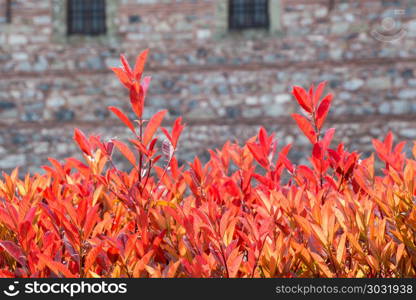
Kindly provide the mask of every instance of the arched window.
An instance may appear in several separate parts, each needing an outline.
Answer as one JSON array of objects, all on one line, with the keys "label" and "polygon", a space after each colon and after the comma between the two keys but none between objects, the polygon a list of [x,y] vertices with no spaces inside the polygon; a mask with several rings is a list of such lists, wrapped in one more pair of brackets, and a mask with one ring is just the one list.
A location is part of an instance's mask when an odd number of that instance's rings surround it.
[{"label": "arched window", "polygon": [[269,21],[268,0],[229,0],[229,28],[237,30],[248,29],[262,28],[269,29]]},{"label": "arched window", "polygon": [[105,0],[68,0],[67,21],[67,35],[98,35],[106,33],[106,4]]}]

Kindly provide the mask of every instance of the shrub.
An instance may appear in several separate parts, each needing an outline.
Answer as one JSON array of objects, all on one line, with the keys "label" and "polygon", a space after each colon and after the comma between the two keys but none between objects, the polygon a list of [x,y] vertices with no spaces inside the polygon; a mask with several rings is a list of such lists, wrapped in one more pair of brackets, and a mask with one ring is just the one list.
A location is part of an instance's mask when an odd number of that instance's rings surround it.
[{"label": "shrub", "polygon": [[[117,140],[102,141],[98,136],[87,137],[76,128],[73,137],[84,155],[85,163],[70,157],[62,163],[50,158],[51,166],[44,166],[45,174],[28,175],[20,180],[17,169],[0,181],[0,273],[2,277],[411,277],[416,275],[416,254],[415,161],[403,153],[404,142],[393,147],[393,137],[390,132],[383,141],[373,140],[375,151],[386,167],[376,172],[374,155],[362,160],[359,153],[347,151],[343,144],[331,147],[335,129],[322,129],[332,101],[332,95],[323,96],[325,82],[307,91],[300,87],[293,87],[293,94],[304,113],[292,115],[301,131],[311,142],[310,166],[293,164],[288,158],[291,145],[278,146],[276,139],[263,128],[243,145],[227,142],[221,150],[210,151],[211,158],[205,165],[197,158],[186,166],[179,166],[175,154],[183,127],[181,117],[175,121],[170,131],[161,126],[166,111],[157,112],[149,121],[143,119],[144,102],[151,78],[142,76],[147,54],[145,50],[139,55],[134,69],[121,57],[122,67],[113,69],[123,85],[129,90],[131,106],[138,120],[132,121],[117,107],[108,107],[133,134],[128,144]],[[111,158],[114,151],[119,151],[132,166],[128,172],[119,169]],[[163,135],[163,141],[155,134]]]}]

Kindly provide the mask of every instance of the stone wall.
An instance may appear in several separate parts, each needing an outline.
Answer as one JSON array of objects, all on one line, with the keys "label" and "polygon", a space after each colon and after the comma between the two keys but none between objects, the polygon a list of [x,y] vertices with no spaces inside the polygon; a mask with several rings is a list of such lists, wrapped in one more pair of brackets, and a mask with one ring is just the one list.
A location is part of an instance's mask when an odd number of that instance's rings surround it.
[{"label": "stone wall", "polygon": [[[89,133],[100,133],[106,137],[127,137],[128,133],[106,109],[109,104],[128,108],[128,97],[108,67],[119,65],[118,54],[125,53],[131,61],[142,50],[149,46],[151,53],[146,72],[152,75],[153,79],[147,102],[147,115],[163,108],[169,109],[167,125],[177,116],[183,115],[187,124],[179,152],[180,158],[189,159],[196,154],[207,157],[206,148],[220,147],[226,139],[244,139],[253,135],[261,125],[275,132],[282,142],[295,142],[293,158],[299,158],[308,145],[299,135],[294,123],[288,115],[297,109],[289,92],[293,84],[306,86],[324,80],[328,80],[329,90],[335,94],[334,107],[329,116],[328,125],[338,128],[337,138],[350,144],[353,150],[371,151],[371,138],[383,136],[389,129],[402,139],[416,139],[416,17],[415,1],[371,0],[352,1],[329,0],[271,0],[274,29],[269,31],[228,32],[224,29],[226,0],[108,0],[108,35],[97,38],[69,37],[65,35],[65,4],[63,0],[14,0],[12,7],[12,24],[7,24],[0,19],[0,169],[9,171],[14,165],[22,165],[24,170],[35,171],[51,157],[63,158],[78,152],[71,139],[73,128],[78,127]],[[395,30],[382,32],[389,24],[397,26]],[[0,15],[3,10],[5,0],[0,0]]]}]

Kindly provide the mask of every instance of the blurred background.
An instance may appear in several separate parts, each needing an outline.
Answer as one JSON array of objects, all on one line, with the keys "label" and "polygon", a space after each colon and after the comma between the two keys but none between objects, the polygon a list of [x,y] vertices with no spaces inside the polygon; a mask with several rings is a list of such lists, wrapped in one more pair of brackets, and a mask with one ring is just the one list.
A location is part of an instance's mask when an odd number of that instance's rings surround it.
[{"label": "blurred background", "polygon": [[88,133],[100,134],[105,138],[118,137],[122,139],[129,137],[128,130],[106,110],[110,104],[129,110],[128,96],[108,67],[119,66],[119,54],[124,53],[133,64],[136,54],[148,47],[151,51],[146,70],[153,78],[146,106],[147,117],[164,108],[169,110],[167,125],[182,114],[187,124],[178,153],[181,159],[188,160],[197,155],[206,160],[208,156],[207,148],[220,147],[228,139],[244,140],[254,135],[261,125],[277,135],[282,144],[294,142],[292,158],[299,161],[309,144],[300,134],[289,114],[298,110],[291,94],[291,85],[307,86],[328,80],[327,92],[335,93],[334,103],[328,119],[328,126],[337,127],[336,140],[345,142],[351,150],[360,150],[367,154],[372,150],[371,139],[383,137],[391,129],[399,139],[409,140],[416,139],[416,1],[372,0],[349,1],[337,0],[0,0],[0,170],[7,171],[19,165],[23,171],[37,172],[50,156],[60,159],[80,154],[72,140],[73,128],[78,127]]}]

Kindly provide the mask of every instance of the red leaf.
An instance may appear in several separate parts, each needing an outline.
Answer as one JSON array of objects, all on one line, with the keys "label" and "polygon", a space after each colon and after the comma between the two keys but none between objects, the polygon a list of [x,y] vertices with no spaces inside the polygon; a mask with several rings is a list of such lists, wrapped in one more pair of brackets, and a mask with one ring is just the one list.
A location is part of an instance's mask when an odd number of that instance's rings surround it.
[{"label": "red leaf", "polygon": [[140,141],[131,139],[129,141],[133,143],[137,148],[138,150],[147,156],[150,156],[150,152],[147,149]]},{"label": "red leaf", "polygon": [[309,98],[309,100],[311,104],[312,108],[315,108],[316,106],[313,101],[314,93],[315,88],[313,84],[312,84],[309,89],[309,94],[308,92]]},{"label": "red leaf", "polygon": [[136,159],[134,154],[130,149],[130,148],[123,143],[119,141],[115,140],[113,140],[113,142],[115,145],[127,160],[134,166],[136,166]]},{"label": "red leaf", "polygon": [[92,148],[99,148],[103,153],[107,153],[107,149],[106,148],[105,143],[103,143],[99,140],[101,139],[100,136],[90,136],[89,138],[89,142]]},{"label": "red leaf", "polygon": [[323,141],[323,147],[324,149],[328,149],[335,133],[335,129],[333,128],[331,128],[327,130],[324,137],[322,141]]},{"label": "red leaf", "polygon": [[194,162],[192,163],[190,163],[190,167],[192,168],[190,174],[191,172],[192,179],[193,179],[195,183],[199,184],[203,175],[202,166],[202,165],[198,157],[195,157]]},{"label": "red leaf", "polygon": [[309,181],[314,183],[315,184],[317,183],[316,178],[312,170],[308,167],[304,165],[300,165],[299,167],[298,165],[297,172],[299,173],[303,176]]},{"label": "red leaf", "polygon": [[312,104],[308,95],[304,89],[302,87],[294,86],[293,89],[293,94],[301,107],[310,113],[313,111]]},{"label": "red leaf", "polygon": [[319,100],[320,99],[325,88],[327,82],[325,81],[319,84],[314,94],[313,101],[313,105],[316,106],[318,104]]},{"label": "red leaf", "polygon": [[96,263],[97,256],[99,255],[102,250],[100,245],[97,246],[93,247],[88,253],[85,258],[84,268],[84,272],[88,272]]},{"label": "red leaf", "polygon": [[393,135],[391,131],[390,130],[384,140],[384,144],[386,147],[387,152],[390,153],[392,149],[393,143],[393,139],[394,139]]},{"label": "red leaf", "polygon": [[182,117],[179,117],[175,122],[172,131],[172,141],[171,141],[174,148],[176,148],[179,137],[184,127],[181,123],[182,119]]},{"label": "red leaf", "polygon": [[162,127],[161,126],[161,131],[163,132],[170,142],[172,145],[172,139],[171,135],[168,131],[168,130]]},{"label": "red leaf", "polygon": [[4,241],[0,241],[0,245],[3,249],[19,263],[23,266],[27,265],[26,264],[26,259],[21,248],[11,241],[6,241],[2,240]]},{"label": "red leaf", "polygon": [[109,247],[107,251],[107,255],[109,259],[113,264],[118,260],[119,256],[119,250],[115,247]]},{"label": "red leaf", "polygon": [[150,76],[147,76],[143,78],[141,85],[143,89],[144,98],[146,97],[149,86],[150,86],[151,78]]},{"label": "red leaf", "polygon": [[99,207],[100,206],[96,205],[91,209],[90,209],[86,215],[85,222],[83,227],[85,235],[88,236],[92,231],[94,227],[99,221],[100,218],[98,214]]},{"label": "red leaf", "polygon": [[293,173],[294,169],[294,167],[290,160],[287,157],[290,150],[292,146],[291,144],[288,144],[281,150],[278,156],[278,159],[276,163],[280,163],[279,162],[283,163],[288,170],[292,173]]},{"label": "red leaf", "polygon": [[135,133],[135,129],[133,124],[130,120],[121,110],[116,107],[111,106],[107,108],[114,113],[133,133]]},{"label": "red leaf", "polygon": [[315,143],[313,147],[313,152],[312,150],[313,157],[319,160],[323,158],[323,153],[320,143]]},{"label": "red leaf", "polygon": [[394,147],[394,151],[392,151],[396,154],[402,153],[403,149],[407,143],[406,141],[403,141],[399,143]]},{"label": "red leaf", "polygon": [[260,143],[263,147],[267,145],[267,133],[264,127],[260,127],[258,135],[258,138]]},{"label": "red leaf", "polygon": [[250,151],[258,163],[265,168],[267,168],[269,165],[269,161],[263,150],[263,147],[257,144],[253,143],[247,143],[247,145]]},{"label": "red leaf", "polygon": [[150,143],[148,149],[150,150],[148,151],[153,151],[154,149],[154,145],[155,147],[156,143],[158,140],[159,139],[155,138],[153,139],[152,139]]},{"label": "red leaf", "polygon": [[373,139],[372,142],[375,149],[378,155],[383,161],[387,161],[388,160],[388,156],[389,154],[386,148],[385,144],[384,144],[380,141],[376,139]]},{"label": "red leaf", "polygon": [[133,73],[127,60],[124,55],[121,55],[120,58],[126,74],[130,80],[130,82],[133,76]]},{"label": "red leaf", "polygon": [[88,166],[78,160],[74,158],[71,157],[66,159],[67,163],[73,166],[77,169],[87,177],[89,176],[86,174],[89,174],[90,170]]},{"label": "red leaf", "polygon": [[332,149],[328,149],[328,153],[332,160],[334,160],[337,164],[340,161],[341,157],[338,152]]},{"label": "red leaf", "polygon": [[7,270],[0,270],[0,278],[16,278],[16,277],[15,273],[13,273]]},{"label": "red leaf", "polygon": [[61,178],[65,178],[66,175],[64,170],[62,166],[56,159],[52,158],[48,158],[48,159],[50,162],[55,168],[57,172],[61,177]]},{"label": "red leaf", "polygon": [[142,86],[138,83],[136,82],[130,89],[130,100],[132,108],[135,113],[137,117],[141,119],[143,113],[144,105],[144,92]]},{"label": "red leaf", "polygon": [[315,144],[317,141],[317,137],[315,132],[312,126],[308,120],[303,116],[298,114],[292,114],[292,116],[297,123],[298,126],[309,140],[310,140],[312,144]]},{"label": "red leaf", "polygon": [[45,255],[41,253],[37,253],[39,254],[37,255],[40,261],[46,265],[51,271],[57,275],[63,274],[62,275],[68,278],[74,278],[75,276],[61,263],[57,261],[55,261],[51,259]]},{"label": "red leaf", "polygon": [[119,80],[126,88],[130,89],[132,84],[132,83],[130,79],[126,73],[122,68],[116,67],[115,68],[111,68],[111,69],[117,76]]},{"label": "red leaf", "polygon": [[167,111],[168,110],[162,110],[155,114],[150,120],[146,127],[143,137],[143,143],[146,147],[151,140],[152,140],[153,136],[157,130],[160,126]]},{"label": "red leaf", "polygon": [[92,156],[91,147],[89,143],[84,134],[80,130],[76,128],[74,131],[74,139],[78,144],[81,150],[85,153],[90,156]]},{"label": "red leaf", "polygon": [[0,208],[0,222],[4,224],[10,228],[10,229],[15,230],[15,225],[14,221],[5,208],[1,207]]},{"label": "red leaf", "polygon": [[177,143],[184,126],[181,122],[182,121],[182,117],[180,117],[175,120],[172,130],[172,135],[170,135],[168,131],[164,128],[161,128],[161,129],[171,143],[174,149],[176,149]]},{"label": "red leaf", "polygon": [[333,97],[331,93],[324,98],[319,106],[318,111],[317,109],[316,124],[318,129],[321,129],[322,125],[323,125],[329,111],[331,105],[332,99]]},{"label": "red leaf", "polygon": [[136,60],[136,62],[134,72],[134,76],[137,81],[140,81],[143,71],[145,63],[146,63],[147,57],[149,50],[150,49],[147,49],[145,50],[139,54]]},{"label": "red leaf", "polygon": [[346,164],[345,162],[344,172],[346,177],[350,177],[349,176],[355,166],[358,156],[354,153],[352,153],[348,158]]}]

